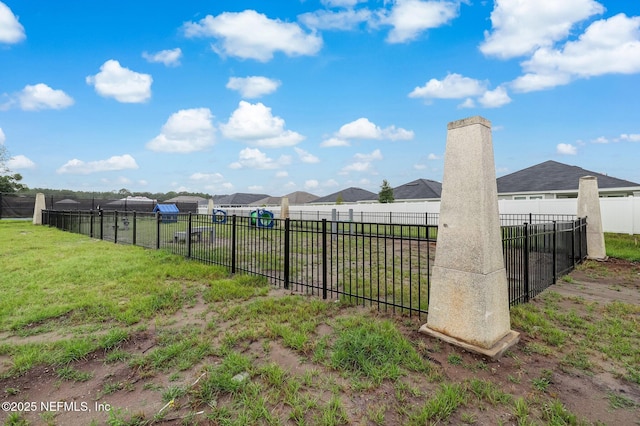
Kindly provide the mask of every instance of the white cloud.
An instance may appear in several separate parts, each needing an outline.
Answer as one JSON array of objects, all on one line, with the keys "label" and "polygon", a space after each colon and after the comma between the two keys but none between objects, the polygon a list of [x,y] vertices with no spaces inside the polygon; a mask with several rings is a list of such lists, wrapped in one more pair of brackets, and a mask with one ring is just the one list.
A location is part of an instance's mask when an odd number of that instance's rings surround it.
[{"label": "white cloud", "polygon": [[570,75],[565,73],[549,74],[546,75],[529,73],[515,79],[510,85],[513,90],[517,92],[528,92],[542,90],[552,88],[556,86],[568,84],[572,80]]},{"label": "white cloud", "polygon": [[562,143],[558,144],[556,148],[556,152],[561,155],[576,155],[577,153],[577,147],[574,146],[570,144],[569,144]]},{"label": "white cloud", "polygon": [[7,163],[7,167],[11,170],[26,169],[31,169],[35,168],[35,163],[24,155],[17,155],[10,158]]},{"label": "white cloud", "polygon": [[238,161],[230,164],[229,167],[233,169],[240,169],[244,168],[255,169],[276,169],[291,163],[291,158],[288,156],[282,156],[277,160],[270,158],[263,152],[256,148],[246,148],[240,151]]},{"label": "white cloud", "polygon": [[343,166],[342,172],[365,172],[371,169],[371,163],[366,161],[356,161],[344,167]]},{"label": "white cloud", "polygon": [[471,98],[467,98],[464,102],[459,105],[458,104],[458,108],[473,108],[476,106],[475,101]]},{"label": "white cloud", "polygon": [[283,22],[278,19],[274,20],[253,10],[247,10],[238,13],[232,12],[225,12],[217,16],[208,15],[197,23],[191,22],[184,23],[184,32],[187,37],[214,37],[218,39],[217,43],[212,45],[213,50],[221,55],[227,55],[247,59],[254,59],[262,62],[266,62],[272,59],[275,52],[280,51],[289,56],[308,55],[315,55],[321,48],[323,43],[321,38],[314,33],[308,34],[303,31],[298,24]]},{"label": "white cloud", "polygon": [[368,154],[360,153],[356,153],[354,156],[356,159],[364,161],[368,161],[368,162],[376,160],[382,160],[383,158],[381,151],[377,149]]},{"label": "white cloud", "polygon": [[400,140],[410,140],[414,138],[414,132],[401,128],[397,128],[393,125],[392,125],[382,130],[381,137],[383,139],[388,139],[393,141]]},{"label": "white cloud", "polygon": [[592,141],[592,143],[603,144],[608,144],[610,141],[606,138],[602,136],[601,136]]},{"label": "white cloud", "polygon": [[201,151],[211,147],[215,142],[215,129],[212,122],[213,116],[208,108],[197,108],[195,109],[185,109],[172,114],[167,121],[162,127],[160,134],[146,144],[147,149],[159,152],[186,153]]},{"label": "white cloud", "polygon": [[272,148],[292,146],[304,140],[304,136],[289,130],[284,130],[285,122],[282,118],[272,115],[270,108],[261,103],[254,104],[244,101],[240,101],[238,108],[234,111],[226,124],[221,124],[220,127],[224,136],[231,139],[242,140],[256,146]]},{"label": "white cloud", "polygon": [[427,158],[429,160],[438,160],[442,159],[442,157],[437,155],[433,153],[430,153]]},{"label": "white cloud", "polygon": [[491,91],[486,91],[478,100],[483,107],[488,108],[496,108],[510,103],[511,99],[508,95],[507,90],[501,86]]},{"label": "white cloud", "polygon": [[424,86],[416,87],[408,96],[412,98],[423,98],[428,105],[432,99],[456,99],[467,98],[457,108],[472,108],[476,107],[476,101],[470,97],[475,96],[482,107],[487,108],[494,108],[503,106],[511,102],[510,98],[505,87],[500,86],[493,90],[487,90],[488,82],[466,77],[456,73],[449,73],[443,80],[433,79],[429,80]]},{"label": "white cloud", "polygon": [[346,146],[350,146],[350,144],[348,140],[343,139],[336,137],[331,137],[321,142],[320,146],[323,147],[333,147]]},{"label": "white cloud", "polygon": [[337,136],[341,138],[350,139],[378,139],[380,134],[380,128],[366,118],[361,118],[341,126],[338,132]]},{"label": "white cloud", "polygon": [[189,178],[191,180],[199,182],[220,182],[224,180],[224,178],[222,174],[218,173],[205,173],[197,172],[192,174]]},{"label": "white cloud", "polygon": [[129,169],[138,169],[138,166],[134,158],[128,154],[120,156],[113,156],[108,159],[87,162],[77,159],[70,160],[58,169],[57,168],[57,173],[62,174],[87,174],[99,172],[124,170]]},{"label": "white cloud", "polygon": [[279,170],[281,171],[276,172],[275,176],[278,178],[284,178],[289,176],[288,172],[284,170]]},{"label": "white cloud", "polygon": [[[383,129],[373,123],[366,118],[360,118],[352,122],[346,124],[341,127],[337,133],[334,142],[347,139],[374,139],[379,140],[383,139],[396,140],[409,140],[414,138],[414,132],[401,128],[397,128],[393,125]],[[328,144],[323,145],[328,147]]]},{"label": "white cloud", "polygon": [[180,59],[182,56],[182,52],[180,48],[174,48],[176,49],[164,50],[154,53],[143,52],[142,55],[143,58],[152,63],[162,63],[166,66],[180,66]]},{"label": "white cloud", "polygon": [[308,191],[315,191],[321,188],[334,188],[339,186],[339,183],[334,179],[329,179],[323,182],[321,182],[316,179],[310,179],[305,181],[304,185],[304,189]]},{"label": "white cloud", "polygon": [[487,82],[483,82],[478,80],[466,77],[456,73],[449,73],[443,80],[431,79],[423,87],[416,87],[408,96],[412,98],[422,98],[429,101],[431,98],[448,99],[455,99],[481,95],[486,91]]},{"label": "white cloud", "polygon": [[354,161],[341,169],[341,173],[345,174],[351,172],[366,172],[372,169],[372,161],[378,161],[383,159],[382,153],[378,148],[370,153],[356,153],[354,156]]},{"label": "white cloud", "polygon": [[320,184],[318,180],[314,179],[312,179],[305,181],[304,186],[304,188],[307,190],[314,190],[318,188]]},{"label": "white cloud", "polygon": [[86,77],[87,84],[93,85],[97,93],[104,97],[114,97],[118,102],[129,103],[139,103],[147,101],[151,96],[151,85],[153,81],[151,75],[147,74],[138,73],[121,66],[118,61],[113,59],[105,62],[100,68],[100,72],[93,76]]},{"label": "white cloud", "polygon": [[356,6],[358,3],[367,2],[367,0],[321,0],[322,4],[328,7],[334,7],[338,8],[340,7],[344,8],[348,8]]},{"label": "white cloud", "polygon": [[46,109],[64,109],[74,104],[74,100],[62,90],[55,90],[43,83],[40,83],[35,85],[27,85],[22,91],[18,93],[17,98],[21,108],[27,111],[34,111]]},{"label": "white cloud", "polygon": [[568,83],[577,78],[587,78],[611,73],[628,74],[640,72],[640,17],[634,17],[630,18],[623,14],[619,14],[607,19],[600,20],[591,24],[577,40],[568,42],[560,49],[544,48],[538,49],[530,59],[521,64],[525,74],[511,83],[515,91],[526,92],[550,88]]},{"label": "white cloud", "polygon": [[275,92],[281,84],[280,81],[261,76],[252,76],[244,78],[231,77],[226,86],[229,89],[239,91],[242,97],[247,98],[256,98]]},{"label": "white cloud", "polygon": [[539,48],[550,47],[556,42],[566,38],[575,24],[597,14],[604,13],[604,7],[595,0],[577,0],[569,1],[547,0],[524,1],[518,0],[496,0],[494,9],[491,15],[492,27],[492,32],[485,31],[485,42],[481,44],[480,49],[485,55],[495,56],[506,59],[531,53]]},{"label": "white cloud", "polygon": [[638,142],[640,142],[640,134],[621,134],[619,139],[623,141]]},{"label": "white cloud", "polygon": [[21,25],[16,17],[8,6],[2,2],[0,2],[0,43],[10,44],[17,43],[25,39],[26,37],[23,26]]},{"label": "white cloud", "polygon": [[300,159],[303,163],[316,163],[320,162],[320,159],[316,156],[304,150],[297,147],[294,147],[295,152],[297,153]]},{"label": "white cloud", "polygon": [[320,30],[350,30],[355,28],[362,23],[370,20],[372,16],[372,12],[366,9],[353,10],[352,8],[347,10],[334,11],[324,10],[320,10],[313,12],[305,13],[298,16],[299,21],[310,28]]},{"label": "white cloud", "polygon": [[440,27],[458,16],[459,10],[459,2],[410,0],[397,0],[394,4],[389,14],[381,19],[382,23],[388,24],[393,27],[386,40],[390,43],[401,43],[410,41],[416,38],[423,32],[428,29]]}]

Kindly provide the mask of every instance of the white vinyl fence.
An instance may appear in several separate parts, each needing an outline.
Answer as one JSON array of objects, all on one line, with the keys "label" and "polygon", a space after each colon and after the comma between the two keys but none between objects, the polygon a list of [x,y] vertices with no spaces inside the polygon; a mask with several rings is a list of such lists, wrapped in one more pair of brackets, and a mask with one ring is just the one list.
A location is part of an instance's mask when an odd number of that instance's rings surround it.
[{"label": "white vinyl fence", "polygon": [[[290,206],[290,218],[295,219],[303,219],[312,220],[331,219],[332,209],[336,210],[339,220],[348,220],[349,210],[353,210],[353,221],[360,221],[359,213],[368,216],[375,215],[379,222],[390,222],[388,218],[399,217],[403,214],[424,214],[439,213],[440,207],[440,201],[429,202],[409,202],[382,204],[378,203],[327,205],[302,205]],[[600,198],[601,212],[604,232],[634,234],[640,234],[640,197]],[[534,214],[577,215],[577,199],[569,199],[510,200],[499,200],[499,214]],[[224,209],[228,215],[236,214],[245,216],[249,214],[255,208],[238,208]],[[274,213],[275,217],[279,217],[280,210],[279,206],[264,207]]]}]

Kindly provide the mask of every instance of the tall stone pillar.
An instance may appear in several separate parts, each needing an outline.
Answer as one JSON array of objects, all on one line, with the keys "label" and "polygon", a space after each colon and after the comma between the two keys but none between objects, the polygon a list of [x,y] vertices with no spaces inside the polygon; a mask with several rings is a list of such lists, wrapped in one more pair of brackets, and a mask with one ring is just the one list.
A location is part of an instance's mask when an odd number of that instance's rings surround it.
[{"label": "tall stone pillar", "polygon": [[436,254],[432,271],[429,307],[427,323],[420,328],[420,332],[437,337],[471,351],[496,359],[519,340],[519,334],[511,330],[508,300],[508,285],[503,256],[491,131],[491,123],[482,117],[476,116],[449,123],[447,136]]},{"label": "tall stone pillar", "polygon": [[577,213],[578,217],[587,217],[587,254],[588,258],[593,259],[603,260],[607,258],[602,223],[598,185],[596,176],[584,176],[579,179],[579,187],[577,207]]},{"label": "tall stone pillar", "polygon": [[283,219],[289,218],[289,202],[288,197],[282,197],[281,201],[281,205],[280,218]]},{"label": "tall stone pillar", "polygon": [[37,193],[36,196],[32,223],[35,225],[42,225],[42,211],[46,208],[45,201],[45,197],[43,193]]}]

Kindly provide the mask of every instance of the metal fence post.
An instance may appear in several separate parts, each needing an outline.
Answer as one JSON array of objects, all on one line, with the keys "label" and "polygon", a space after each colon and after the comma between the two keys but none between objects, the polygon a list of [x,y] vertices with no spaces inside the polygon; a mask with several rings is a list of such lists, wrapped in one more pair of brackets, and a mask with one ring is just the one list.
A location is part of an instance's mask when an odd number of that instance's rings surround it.
[{"label": "metal fence post", "polygon": [[234,274],[236,273],[236,249],[237,245],[236,238],[237,237],[236,222],[237,217],[234,213],[234,215],[232,215],[232,250],[231,257],[232,255],[231,262],[231,273]]},{"label": "metal fence post", "polygon": [[576,226],[576,221],[573,221],[572,225],[571,236],[571,252],[572,268],[575,268],[576,264],[575,257],[575,242],[576,234],[575,236]]},{"label": "metal fence post", "polygon": [[133,214],[132,233],[132,243],[135,247],[136,243],[136,236],[137,224],[136,226],[137,220],[136,211],[134,211]]},{"label": "metal fence post", "polygon": [[529,302],[529,284],[530,286],[529,280],[530,246],[529,248],[530,240],[530,236],[529,223],[524,223],[524,237],[525,235],[524,241],[524,276],[525,302]]},{"label": "metal fence post", "polygon": [[285,217],[284,228],[285,233],[284,238],[284,288],[288,290],[290,285],[290,276],[289,278],[290,272],[290,219]]},{"label": "metal fence post", "polygon": [[100,240],[103,240],[104,236],[104,219],[103,210],[98,210],[99,218],[100,218],[99,222],[100,226]]},{"label": "metal fence post", "polygon": [[327,250],[327,220],[322,218],[322,295],[323,299],[327,299],[327,257],[328,259]]},{"label": "metal fence post", "polygon": [[94,236],[94,211],[92,210],[90,210],[90,237],[93,238]]},{"label": "metal fence post", "polygon": [[156,214],[156,249],[160,249],[160,235],[161,225],[160,227],[161,221],[161,215],[160,211],[157,211]]},{"label": "metal fence post", "polygon": [[118,212],[116,209],[114,212],[114,223],[113,227],[114,231],[114,243],[117,243],[118,237]]},{"label": "metal fence post", "polygon": [[553,283],[555,284],[557,280],[557,223],[554,219],[553,224],[553,231],[552,248],[553,256],[552,254],[553,264]]},{"label": "metal fence post", "polygon": [[188,217],[187,234],[186,238],[187,244],[187,258],[191,258],[191,246],[192,240],[191,242],[192,224],[192,212],[189,212]]}]

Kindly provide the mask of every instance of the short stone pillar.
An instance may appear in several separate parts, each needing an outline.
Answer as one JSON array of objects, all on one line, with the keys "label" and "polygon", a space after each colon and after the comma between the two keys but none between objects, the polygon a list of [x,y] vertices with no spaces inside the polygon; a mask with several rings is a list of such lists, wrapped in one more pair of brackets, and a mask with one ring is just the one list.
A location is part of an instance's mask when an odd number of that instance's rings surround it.
[{"label": "short stone pillar", "polygon": [[46,208],[45,201],[45,197],[43,193],[37,193],[36,196],[32,223],[35,225],[42,225],[42,211]]},{"label": "short stone pillar", "polygon": [[214,204],[213,199],[209,199],[208,201],[207,208],[207,215],[212,215],[214,210]]},{"label": "short stone pillar", "polygon": [[420,328],[420,332],[436,337],[474,352],[496,359],[519,340],[519,333],[510,330],[508,287],[503,255],[491,130],[491,123],[482,117],[476,116],[449,123],[446,146],[436,253],[431,279],[429,307],[427,323]]},{"label": "short stone pillar", "polygon": [[597,180],[596,176],[584,176],[579,179],[579,186],[577,206],[577,213],[578,217],[587,217],[587,254],[588,258],[593,259],[603,260],[607,258],[606,253],[600,206],[599,192]]},{"label": "short stone pillar", "polygon": [[289,202],[288,197],[282,197],[281,202],[280,219],[285,219],[289,218]]}]

